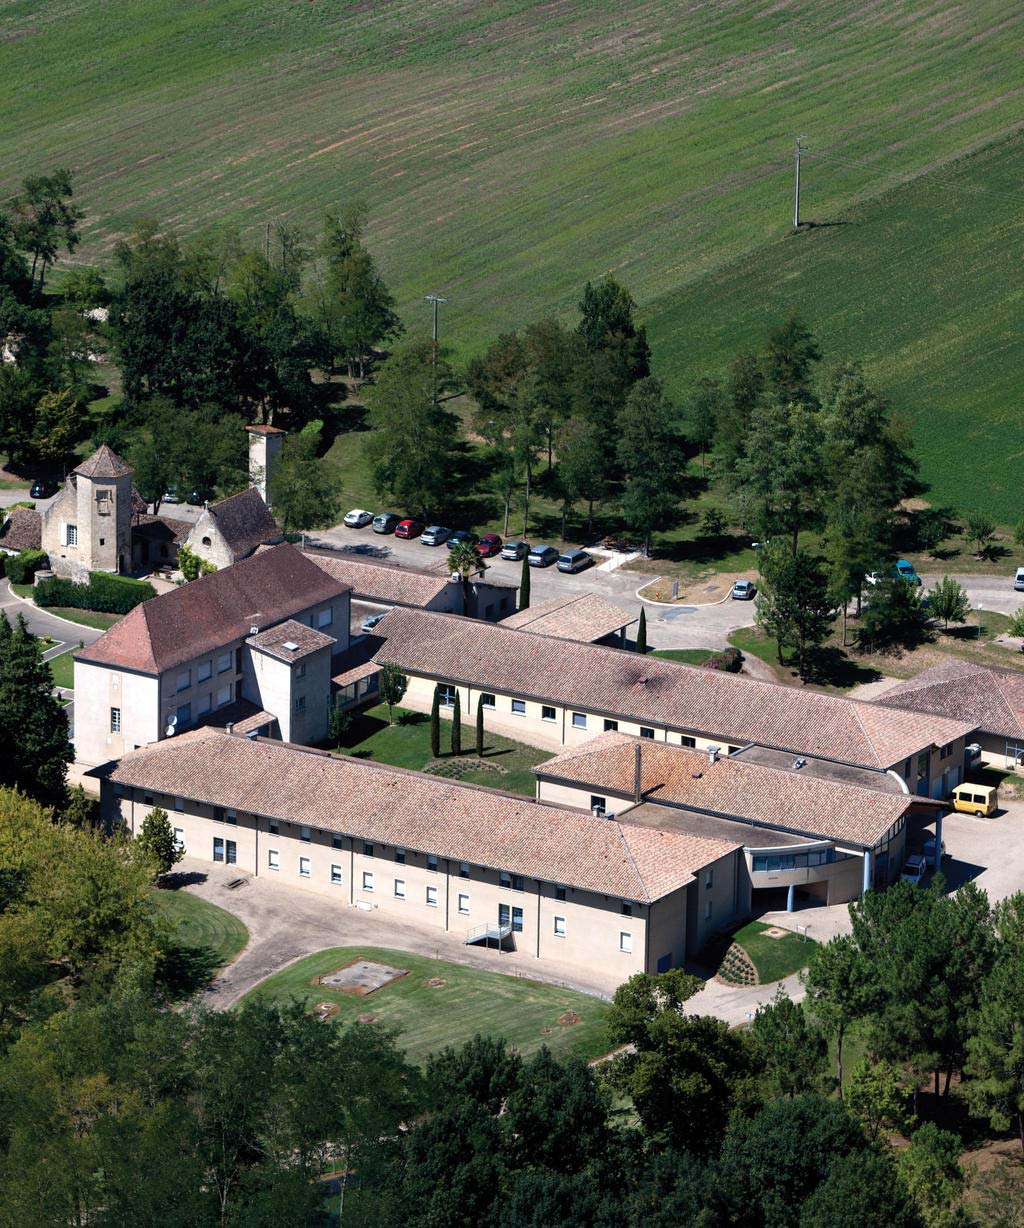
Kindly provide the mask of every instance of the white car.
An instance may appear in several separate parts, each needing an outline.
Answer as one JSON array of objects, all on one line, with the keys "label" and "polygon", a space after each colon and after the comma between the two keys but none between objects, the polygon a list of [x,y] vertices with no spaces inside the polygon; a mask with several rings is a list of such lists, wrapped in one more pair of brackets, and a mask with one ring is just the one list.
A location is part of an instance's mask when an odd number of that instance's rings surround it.
[{"label": "white car", "polygon": [[354,509],[345,515],[343,522],[345,526],[355,528],[362,528],[369,524],[373,521],[373,514],[367,510],[361,509]]},{"label": "white car", "polygon": [[928,867],[924,855],[911,855],[906,862],[901,877],[901,881],[909,882],[920,887]]}]

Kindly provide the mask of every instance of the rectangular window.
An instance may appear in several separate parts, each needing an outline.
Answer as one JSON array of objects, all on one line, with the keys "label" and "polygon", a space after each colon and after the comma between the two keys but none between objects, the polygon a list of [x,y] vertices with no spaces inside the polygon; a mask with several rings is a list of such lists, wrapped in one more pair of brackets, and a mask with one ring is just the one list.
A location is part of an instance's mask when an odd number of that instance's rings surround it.
[{"label": "rectangular window", "polygon": [[541,714],[542,720],[549,722],[554,722],[556,719],[556,709],[552,706],[542,705]]},{"label": "rectangular window", "polygon": [[305,696],[298,696],[295,701],[295,710],[296,714],[305,712],[306,700]]},{"label": "rectangular window", "polygon": [[558,916],[554,916],[554,932],[555,936],[566,937],[566,922],[564,917]]},{"label": "rectangular window", "polygon": [[279,824],[277,820],[268,820],[268,833],[275,835],[279,834]]},{"label": "rectangular window", "polygon": [[406,884],[404,879],[395,878],[394,883],[394,897],[401,899],[406,899]]},{"label": "rectangular window", "polygon": [[480,700],[482,707],[491,709],[495,708],[495,694],[481,693]]},{"label": "rectangular window", "polygon": [[112,707],[110,710],[110,731],[113,733],[119,733],[121,729],[121,709],[118,707]]},{"label": "rectangular window", "polygon": [[395,862],[401,864],[406,864],[406,850],[402,848],[395,848]]},{"label": "rectangular window", "polygon": [[639,732],[641,738],[654,739],[655,731],[652,727],[645,727],[641,726]]},{"label": "rectangular window", "polygon": [[333,885],[342,885],[342,867],[338,864],[332,864],[330,870],[330,880]]},{"label": "rectangular window", "polygon": [[66,535],[66,545],[71,546],[77,546],[78,542],[77,525],[72,524],[68,524],[65,531]]},{"label": "rectangular window", "polygon": [[511,911],[512,913],[512,929],[514,933],[523,933],[523,909],[520,907],[513,907]]},{"label": "rectangular window", "polygon": [[374,877],[373,872],[364,871],[362,874],[362,889],[365,891],[372,892],[374,888]]},{"label": "rectangular window", "polygon": [[224,862],[224,840],[220,837],[213,837],[213,860],[216,862]]},{"label": "rectangular window", "polygon": [[232,665],[232,653],[229,651],[219,655],[217,659],[217,672],[221,673],[229,671]]},{"label": "rectangular window", "polygon": [[336,849],[340,849],[344,848],[343,839],[341,835],[336,834],[332,836],[332,848]]},{"label": "rectangular window", "polygon": [[231,684],[219,688],[216,695],[216,707],[222,707],[232,702],[233,694]]},{"label": "rectangular window", "polygon": [[437,689],[439,697],[439,702],[440,706],[453,706],[456,692],[456,686],[447,684],[439,684]]},{"label": "rectangular window", "polygon": [[237,849],[236,842],[232,840],[226,840],[225,844],[226,850],[226,860],[227,864],[236,864],[237,860]]},{"label": "rectangular window", "polygon": [[555,898],[559,901],[565,901],[567,893],[565,886],[555,886]]},{"label": "rectangular window", "polygon": [[224,821],[224,808],[217,806],[213,806],[213,821],[221,823]]},{"label": "rectangular window", "polygon": [[300,839],[304,842],[311,842],[311,829],[307,826],[300,826]]},{"label": "rectangular window", "polygon": [[176,811],[183,812],[185,807],[184,804],[184,799],[180,797],[175,797],[174,805]]},{"label": "rectangular window", "polygon": [[695,748],[696,746],[696,740],[693,736],[683,735],[680,738],[680,745],[684,747]]},{"label": "rectangular window", "polygon": [[333,608],[329,607],[327,609],[319,611],[317,617],[317,626],[321,628],[332,625],[333,619]]},{"label": "rectangular window", "polygon": [[363,843],[363,856],[374,857],[374,845],[371,843]]},{"label": "rectangular window", "polygon": [[187,726],[191,721],[191,703],[186,703],[177,707],[176,716],[178,726]]},{"label": "rectangular window", "polygon": [[713,886],[713,870],[706,870],[705,879],[705,890],[711,890]]},{"label": "rectangular window", "polygon": [[272,849],[268,849],[268,868],[275,871],[279,870],[279,854],[278,850]]},{"label": "rectangular window", "polygon": [[459,877],[467,879],[470,877],[470,866],[466,863],[460,863],[459,872]]},{"label": "rectangular window", "polygon": [[212,674],[212,661],[206,661],[199,664],[197,668],[197,681],[202,682],[211,678]]},{"label": "rectangular window", "polygon": [[225,811],[225,821],[230,825],[237,825],[237,811],[229,809]]},{"label": "rectangular window", "polygon": [[587,725],[587,717],[585,713],[574,712],[572,715],[572,726],[575,728],[586,729]]},{"label": "rectangular window", "polygon": [[506,889],[511,889],[512,885],[512,881],[510,873],[503,872],[499,872],[499,887]]},{"label": "rectangular window", "polygon": [[426,886],[426,903],[428,906],[435,907],[437,906],[437,890],[436,886]]},{"label": "rectangular window", "polygon": [[518,875],[512,875],[512,888],[516,891],[524,891],[524,881],[522,876]]},{"label": "rectangular window", "polygon": [[176,687],[177,692],[181,692],[188,689],[191,685],[191,670],[186,670],[178,673]]},{"label": "rectangular window", "polygon": [[526,705],[525,701],[518,699],[512,699],[511,704],[511,711],[513,714],[524,715],[526,714]]},{"label": "rectangular window", "polygon": [[621,906],[621,915],[628,917],[632,917],[632,905],[627,902],[623,902]]},{"label": "rectangular window", "polygon": [[632,937],[631,933],[622,931],[619,935],[619,951],[625,953],[632,953],[633,948],[632,943]]},{"label": "rectangular window", "polygon": [[306,667],[304,663],[301,663],[296,667],[294,675],[296,679],[303,679],[306,675]]},{"label": "rectangular window", "polygon": [[458,893],[458,912],[463,915],[468,915],[470,911],[470,898],[469,894],[463,893]]},{"label": "rectangular window", "polygon": [[592,811],[597,810],[604,812],[606,809],[607,804],[605,796],[591,795],[590,800],[590,807]]},{"label": "rectangular window", "polygon": [[200,698],[198,706],[198,714],[203,715],[208,714],[212,709],[212,694],[208,693]]},{"label": "rectangular window", "polygon": [[434,855],[428,855],[427,860],[427,869],[431,872],[436,872],[438,869],[438,858]]},{"label": "rectangular window", "polygon": [[299,873],[301,877],[310,878],[310,858],[306,857],[299,857]]},{"label": "rectangular window", "polygon": [[618,730],[618,721],[610,718],[605,718],[604,720],[603,727],[605,732]]},{"label": "rectangular window", "polygon": [[174,836],[174,841],[175,847],[182,850],[185,848],[184,837],[184,828],[173,828]]},{"label": "rectangular window", "polygon": [[[143,793],[143,801],[145,805],[153,805],[154,795],[149,791]],[[183,809],[183,806],[177,806],[177,798],[175,809]]]}]

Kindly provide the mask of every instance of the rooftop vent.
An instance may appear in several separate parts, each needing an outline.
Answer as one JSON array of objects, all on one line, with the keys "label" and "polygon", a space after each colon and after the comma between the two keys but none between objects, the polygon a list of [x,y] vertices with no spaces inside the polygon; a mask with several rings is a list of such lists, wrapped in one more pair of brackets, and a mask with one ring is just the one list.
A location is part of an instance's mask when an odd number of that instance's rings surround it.
[{"label": "rooftop vent", "polygon": [[703,772],[698,771],[691,773],[691,779],[698,780],[702,778]]},{"label": "rooftop vent", "polygon": [[708,755],[708,762],[712,764],[716,763],[718,760],[721,748],[713,745],[707,747]]},{"label": "rooftop vent", "polygon": [[281,646],[282,648],[291,652],[298,651],[299,645],[292,641],[284,641]]},{"label": "rooftop vent", "polygon": [[255,624],[250,624],[250,634],[255,635],[259,633],[259,627]]},{"label": "rooftop vent", "polygon": [[793,770],[798,770],[806,766],[807,761],[803,758],[797,757],[793,762],[792,766]]},{"label": "rooftop vent", "polygon": [[592,806],[592,817],[599,818],[605,817],[606,812],[604,807],[598,805]]},{"label": "rooftop vent", "polygon": [[230,734],[233,730],[233,723],[227,722],[224,727],[226,733]]}]

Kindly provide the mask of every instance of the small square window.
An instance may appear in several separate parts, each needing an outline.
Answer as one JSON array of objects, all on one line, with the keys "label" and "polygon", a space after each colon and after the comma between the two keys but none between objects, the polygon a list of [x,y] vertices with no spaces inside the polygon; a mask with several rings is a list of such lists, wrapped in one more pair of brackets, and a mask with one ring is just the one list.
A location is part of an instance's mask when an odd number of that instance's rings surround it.
[{"label": "small square window", "polygon": [[566,921],[564,917],[558,916],[554,916],[554,935],[563,937],[566,936]]},{"label": "small square window", "polygon": [[431,872],[436,872],[438,869],[438,859],[436,855],[428,855],[427,860],[427,869]]},{"label": "small square window", "polygon": [[499,887],[506,889],[511,889],[512,885],[512,879],[509,873],[503,871],[499,873]]},{"label": "small square window", "polygon": [[513,714],[524,715],[526,714],[526,703],[524,700],[516,699],[512,699],[511,704],[511,711]]},{"label": "small square window", "polygon": [[460,863],[459,872],[459,877],[468,879],[470,876],[470,866],[466,863]]},{"label": "small square window", "polygon": [[481,693],[480,698],[480,702],[482,707],[491,709],[495,708],[495,694]]},{"label": "small square window", "polygon": [[587,726],[587,717],[585,713],[574,712],[572,715],[572,725],[574,728],[585,729]]},{"label": "small square window", "polygon": [[426,886],[426,903],[428,906],[435,907],[437,906],[437,890],[436,886]]},{"label": "small square window", "polygon": [[[143,802],[147,805],[152,805],[154,800],[154,795],[149,791],[143,793]],[[180,799],[176,799],[175,809],[179,809],[184,807],[178,807],[177,802]]]},{"label": "small square window", "polygon": [[306,706],[306,700],[305,696],[298,696],[295,701],[295,709],[296,713],[304,713]]},{"label": "small square window", "polygon": [[370,843],[363,843],[363,856],[374,857],[374,845]]},{"label": "small square window", "polygon": [[468,915],[470,911],[470,896],[465,893],[458,893],[458,913],[464,915]]},{"label": "small square window", "polygon": [[395,878],[394,883],[394,897],[401,899],[405,899],[406,895],[406,884],[404,879]]},{"label": "small square window", "polygon": [[299,875],[306,878],[310,878],[310,859],[307,857],[299,857]]},{"label": "small square window", "polygon": [[512,886],[513,890],[520,891],[524,891],[524,881],[522,876],[518,875],[512,875]]},{"label": "small square window", "polygon": [[542,720],[549,722],[554,722],[556,719],[556,709],[552,706],[543,705],[541,711]]},{"label": "small square window", "polygon": [[632,905],[624,901],[621,906],[621,915],[631,917],[632,915]]},{"label": "small square window", "polygon": [[598,795],[591,795],[590,800],[590,805],[591,811],[596,811],[605,812],[607,805],[606,797]]},{"label": "small square window", "polygon": [[180,692],[187,690],[191,685],[191,671],[187,670],[179,673],[177,677],[176,690]]},{"label": "small square window", "polygon": [[272,849],[268,849],[268,868],[277,871],[279,868],[279,854],[278,850]]},{"label": "small square window", "polygon": [[174,844],[177,849],[185,849],[184,836],[184,829],[175,827],[173,830],[174,834]]},{"label": "small square window", "polygon": [[567,889],[563,886],[555,886],[555,898],[559,901],[565,901],[567,897]]},{"label": "small square window", "polygon": [[228,824],[237,825],[237,811],[229,809],[225,811],[225,820]]},{"label": "small square window", "polygon": [[652,727],[645,727],[641,726],[639,732],[641,738],[654,739],[655,731]]},{"label": "small square window", "polygon": [[680,739],[680,745],[684,747],[695,748],[696,746],[696,740],[694,737],[686,735],[682,735]]},{"label": "small square window", "polygon": [[364,871],[362,874],[362,890],[372,892],[374,888],[374,877],[373,872]]},{"label": "small square window", "polygon": [[213,821],[221,823],[224,821],[224,808],[217,806],[213,806]]},{"label": "small square window", "polygon": [[337,885],[342,884],[342,867],[338,864],[332,864],[330,870],[330,880],[332,884]]},{"label": "small square window", "polygon": [[184,799],[180,797],[175,797],[175,803],[174,801],[175,810],[179,812],[183,812],[185,808]]},{"label": "small square window", "polygon": [[618,721],[610,718],[604,718],[603,727],[605,732],[618,730]]},{"label": "small square window", "polygon": [[343,849],[344,845],[342,836],[335,833],[332,837],[332,848],[337,849]]},{"label": "small square window", "polygon": [[620,932],[619,937],[619,946],[620,952],[627,953],[632,953],[633,948],[632,943],[632,935],[628,932]]},{"label": "small square window", "polygon": [[437,688],[440,706],[446,707],[453,706],[457,688],[453,685],[443,684],[439,684]]},{"label": "small square window", "polygon": [[311,842],[311,829],[307,826],[301,826],[300,831],[300,838],[302,842]]},{"label": "small square window", "polygon": [[232,663],[232,655],[230,651],[225,653],[220,654],[217,659],[217,672],[222,673],[230,670]]},{"label": "small square window", "polygon": [[212,661],[207,661],[199,664],[197,668],[197,680],[200,682],[208,680],[212,675]]},{"label": "small square window", "polygon": [[277,820],[268,820],[268,833],[275,835],[279,834],[279,824]]},{"label": "small square window", "polygon": [[406,850],[402,848],[395,848],[395,862],[401,864],[406,864]]},{"label": "small square window", "polygon": [[110,731],[113,733],[119,733],[121,729],[121,709],[118,707],[112,707],[110,710]]},{"label": "small square window", "polygon": [[713,886],[713,870],[706,870],[705,879],[705,890],[711,890]]},{"label": "small square window", "polygon": [[198,714],[203,715],[208,714],[212,709],[212,694],[208,693],[200,698],[198,706]]}]

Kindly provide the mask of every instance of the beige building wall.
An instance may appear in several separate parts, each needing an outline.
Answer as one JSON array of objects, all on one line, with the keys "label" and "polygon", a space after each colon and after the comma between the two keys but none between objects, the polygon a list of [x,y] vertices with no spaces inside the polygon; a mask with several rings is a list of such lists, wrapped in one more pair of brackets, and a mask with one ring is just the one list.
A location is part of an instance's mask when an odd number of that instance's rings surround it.
[{"label": "beige building wall", "polygon": [[139,746],[158,740],[161,735],[159,724],[158,680],[154,677],[75,661],[74,666],[75,707],[74,712],[74,744],[76,761],[90,767],[115,759]]},{"label": "beige building wall", "polygon": [[[343,906],[375,912],[429,932],[445,932],[462,941],[474,930],[498,924],[500,905],[521,910],[521,930],[513,935],[516,951],[606,975],[611,968],[624,980],[644,968],[652,946],[647,940],[648,907],[573,887],[510,876],[510,885],[503,887],[499,870],[437,858],[435,864],[427,853],[381,845],[242,813],[214,818],[214,808],[185,798],[127,790],[120,796],[108,782],[102,782],[103,808],[107,822],[122,821],[134,835],[150,808],[163,806],[189,856],[208,861],[215,860],[215,841],[221,841],[221,856],[227,858],[229,840],[238,870],[315,892]],[[658,941],[664,949],[683,950],[686,932],[675,934],[672,927],[686,924],[680,905],[671,899],[657,914]]]},{"label": "beige building wall", "polygon": [[90,479],[78,473],[42,514],[41,531],[42,548],[47,552],[53,572],[76,582],[87,582],[89,570],[114,572],[131,569],[131,474],[116,478]]},{"label": "beige building wall", "polygon": [[249,699],[277,716],[282,740],[306,745],[321,741],[327,735],[331,693],[331,649],[325,647],[291,664],[259,649],[247,648],[243,654],[242,698]]},{"label": "beige building wall", "polygon": [[215,517],[205,508],[195,523],[185,542],[189,550],[220,570],[230,567],[235,561],[233,553],[220,530]]}]

